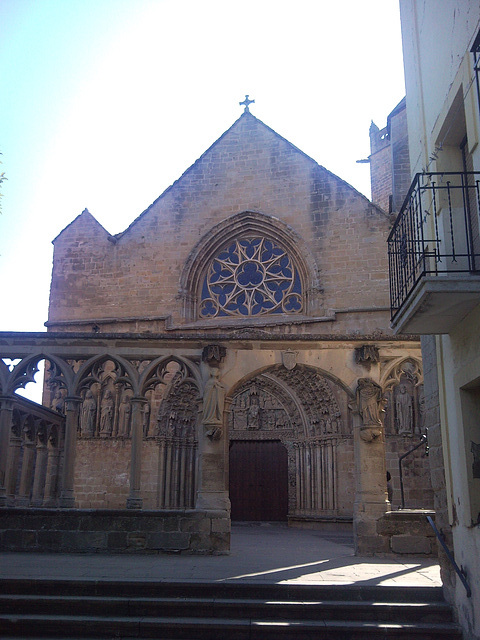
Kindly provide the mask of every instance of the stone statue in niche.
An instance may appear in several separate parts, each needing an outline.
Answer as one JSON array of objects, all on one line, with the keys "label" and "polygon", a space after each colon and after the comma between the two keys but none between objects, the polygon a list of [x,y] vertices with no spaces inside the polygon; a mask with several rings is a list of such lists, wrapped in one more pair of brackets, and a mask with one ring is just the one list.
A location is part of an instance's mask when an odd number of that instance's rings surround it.
[{"label": "stone statue in niche", "polygon": [[400,435],[413,436],[413,404],[411,396],[408,392],[405,384],[401,384],[396,395],[395,402],[396,421],[398,433]]},{"label": "stone statue in niche", "polygon": [[367,378],[359,378],[356,394],[358,409],[362,418],[363,424],[360,431],[360,438],[366,442],[371,442],[382,435],[382,415],[384,412],[385,403],[382,388],[372,380]]},{"label": "stone statue in niche", "polygon": [[144,405],[142,409],[142,414],[143,436],[147,438],[149,431],[150,418],[151,408],[150,403],[147,401]]},{"label": "stone statue in niche", "polygon": [[63,413],[64,407],[64,398],[60,388],[56,388],[55,394],[51,402],[51,409],[59,413]]},{"label": "stone statue in niche", "polygon": [[84,437],[93,437],[95,434],[96,401],[96,400],[90,388],[86,393],[82,404],[81,417],[81,435]]},{"label": "stone statue in niche", "polygon": [[122,437],[129,437],[130,433],[131,404],[131,396],[129,393],[125,393],[122,398],[119,409],[118,435]]},{"label": "stone statue in niche", "polygon": [[104,394],[101,404],[100,413],[100,437],[108,437],[112,435],[113,420],[114,410],[114,401],[112,393],[108,388]]},{"label": "stone statue in niche", "polygon": [[225,395],[225,389],[219,380],[219,369],[213,366],[210,370],[210,377],[205,386],[203,402],[203,408],[202,423],[207,429],[204,434],[211,439],[218,440],[221,436],[223,432],[223,419]]}]

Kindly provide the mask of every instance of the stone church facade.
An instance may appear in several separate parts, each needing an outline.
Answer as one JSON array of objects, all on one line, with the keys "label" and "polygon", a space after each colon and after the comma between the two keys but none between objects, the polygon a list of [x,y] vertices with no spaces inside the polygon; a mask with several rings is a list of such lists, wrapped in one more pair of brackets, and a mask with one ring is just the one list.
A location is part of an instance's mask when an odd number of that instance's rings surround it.
[{"label": "stone church facade", "polygon": [[[86,209],[54,241],[54,256],[47,335],[32,337],[29,348],[15,351],[14,334],[3,342],[5,356],[19,353],[26,363],[46,361],[45,404],[68,419],[60,462],[56,468],[57,505],[78,509],[213,512],[224,514],[218,533],[227,533],[230,516],[235,520],[278,520],[301,526],[348,526],[356,518],[356,536],[365,540],[362,551],[374,550],[374,522],[391,507],[387,495],[386,470],[392,475],[393,505],[399,507],[398,457],[417,443],[424,428],[423,378],[419,342],[413,337],[395,337],[389,329],[388,278],[386,240],[391,223],[387,213],[257,119],[247,108],[238,120],[125,231],[112,237]],[[423,451],[415,452],[405,468],[405,494],[408,507],[430,507],[433,498]],[[10,478],[9,502],[15,504],[15,482]],[[6,389],[9,372],[5,369],[0,377]]]}]

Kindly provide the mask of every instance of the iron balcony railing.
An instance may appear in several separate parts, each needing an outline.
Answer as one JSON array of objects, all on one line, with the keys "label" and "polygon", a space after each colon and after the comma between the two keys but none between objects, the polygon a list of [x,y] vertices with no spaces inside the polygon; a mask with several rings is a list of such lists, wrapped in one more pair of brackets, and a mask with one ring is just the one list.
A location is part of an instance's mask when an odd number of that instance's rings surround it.
[{"label": "iron balcony railing", "polygon": [[432,276],[445,277],[452,273],[472,273],[480,271],[480,243],[479,224],[480,198],[480,172],[446,172],[442,173],[419,173],[415,177],[388,239],[389,276],[390,280],[390,301],[392,322],[421,278],[428,275]]}]

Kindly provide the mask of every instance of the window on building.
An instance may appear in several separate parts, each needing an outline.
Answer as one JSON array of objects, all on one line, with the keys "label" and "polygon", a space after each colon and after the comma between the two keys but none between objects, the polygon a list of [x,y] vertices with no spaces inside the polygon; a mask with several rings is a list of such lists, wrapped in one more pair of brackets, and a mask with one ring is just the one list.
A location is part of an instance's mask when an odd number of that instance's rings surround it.
[{"label": "window on building", "polygon": [[199,313],[201,318],[260,316],[268,314],[296,314],[304,312],[304,305],[301,279],[297,268],[288,252],[279,242],[261,235],[249,235],[228,242],[211,260],[202,280]]}]

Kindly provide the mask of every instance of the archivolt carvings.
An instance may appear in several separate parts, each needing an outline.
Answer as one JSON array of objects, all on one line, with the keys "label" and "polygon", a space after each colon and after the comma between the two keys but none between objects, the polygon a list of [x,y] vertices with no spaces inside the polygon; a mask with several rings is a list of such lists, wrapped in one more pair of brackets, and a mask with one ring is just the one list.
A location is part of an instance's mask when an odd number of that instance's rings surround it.
[{"label": "archivolt carvings", "polygon": [[280,365],[245,382],[237,391],[232,402],[229,418],[231,437],[257,437],[261,438],[274,437],[304,439],[323,437],[344,432],[340,407],[327,379],[313,369],[297,365],[294,370],[288,370]]},{"label": "archivolt carvings", "polygon": [[230,439],[281,440],[288,452],[289,512],[296,515],[333,514],[337,508],[337,446],[344,441],[346,413],[342,417],[342,409],[347,412],[347,393],[342,389],[337,396],[345,400],[338,400],[332,382],[318,370],[297,363],[295,368],[290,370],[281,365],[275,366],[244,382],[236,391],[232,401],[229,417]]},{"label": "archivolt carvings", "polygon": [[279,434],[283,437],[292,437],[298,430],[302,422],[299,411],[292,398],[287,395],[280,395],[280,390],[271,379],[264,376],[259,376],[252,381],[249,381],[243,385],[233,400],[229,417],[231,436],[235,436],[235,432],[247,432],[251,434],[258,432],[274,437]]},{"label": "archivolt carvings", "polygon": [[182,375],[182,371],[177,371],[167,389],[165,389],[165,395],[162,401],[159,409],[155,435],[162,436],[191,439],[195,438],[199,401],[199,393],[197,388],[191,380],[186,380]]},{"label": "archivolt carvings", "polygon": [[282,367],[277,367],[272,373],[294,389],[296,395],[300,400],[308,419],[308,426],[309,436],[343,433],[344,429],[342,422],[340,407],[327,379],[315,370],[297,365],[293,370],[289,371]]}]

